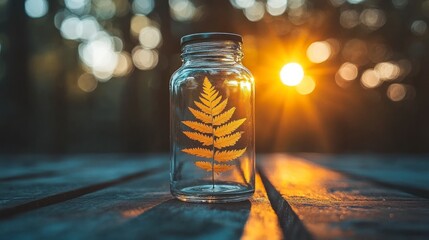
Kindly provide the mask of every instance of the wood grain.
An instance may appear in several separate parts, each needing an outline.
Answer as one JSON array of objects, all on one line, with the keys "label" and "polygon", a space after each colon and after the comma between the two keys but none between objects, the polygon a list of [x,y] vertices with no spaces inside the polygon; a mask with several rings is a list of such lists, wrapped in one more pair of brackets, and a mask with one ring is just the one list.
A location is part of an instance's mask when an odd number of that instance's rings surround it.
[{"label": "wood grain", "polygon": [[423,239],[429,237],[429,201],[401,191],[381,186],[370,182],[352,178],[340,173],[316,165],[304,159],[281,154],[262,156],[259,162],[261,171],[271,202],[278,201],[273,206],[279,216],[293,219],[291,226],[284,229],[286,236],[305,238],[328,239],[344,238],[363,239],[399,239],[410,238]]}]

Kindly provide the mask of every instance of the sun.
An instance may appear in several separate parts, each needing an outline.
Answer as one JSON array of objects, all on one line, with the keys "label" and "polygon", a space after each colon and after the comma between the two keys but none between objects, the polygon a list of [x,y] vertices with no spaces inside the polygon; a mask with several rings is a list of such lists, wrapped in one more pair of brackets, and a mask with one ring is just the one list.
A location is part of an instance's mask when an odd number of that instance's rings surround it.
[{"label": "sun", "polygon": [[289,63],[288,63],[283,66],[280,72],[280,78],[282,83],[288,86],[294,86],[298,85],[303,79],[304,77],[304,72],[303,68],[300,64],[293,62]]}]

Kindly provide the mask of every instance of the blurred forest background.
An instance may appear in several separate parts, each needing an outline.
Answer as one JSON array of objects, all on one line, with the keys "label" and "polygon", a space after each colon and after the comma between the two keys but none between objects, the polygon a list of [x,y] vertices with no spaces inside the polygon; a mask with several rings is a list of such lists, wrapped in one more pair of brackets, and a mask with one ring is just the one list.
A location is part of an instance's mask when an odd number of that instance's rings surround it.
[{"label": "blurred forest background", "polygon": [[[258,152],[329,152],[423,153],[429,151],[429,33],[427,25],[429,18],[429,0],[176,0],[0,0],[0,153],[122,153],[167,152],[169,148],[169,77],[180,65],[180,37],[191,33],[217,31],[238,33],[244,37],[244,64],[254,73],[256,84],[256,143]],[[280,76],[281,68],[289,62],[298,63],[304,70],[305,78],[296,86],[285,85]]]}]

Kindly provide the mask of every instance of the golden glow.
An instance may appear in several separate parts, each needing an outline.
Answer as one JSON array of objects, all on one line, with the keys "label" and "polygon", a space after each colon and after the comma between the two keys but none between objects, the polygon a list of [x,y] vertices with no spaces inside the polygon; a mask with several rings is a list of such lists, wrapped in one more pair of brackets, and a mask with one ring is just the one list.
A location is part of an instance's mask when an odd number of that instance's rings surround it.
[{"label": "golden glow", "polygon": [[[324,35],[300,27],[290,38],[279,37],[276,29],[268,27],[265,38],[247,38],[251,44],[244,44],[245,55],[244,65],[251,69],[254,75],[259,94],[255,104],[263,113],[256,116],[256,121],[262,121],[266,123],[264,127],[256,129],[256,133],[262,146],[271,151],[283,151],[287,149],[293,149],[296,145],[295,137],[307,134],[312,136],[308,140],[317,146],[315,151],[329,151],[335,149],[335,145],[331,144],[329,130],[321,114],[326,110],[334,114],[347,110],[343,102],[337,100],[342,99],[348,103],[354,100],[345,91],[341,91],[330,83],[330,78],[338,69],[334,63],[314,64],[307,58],[306,53],[308,46]],[[304,77],[311,77],[318,86],[308,95],[301,94],[298,90],[298,86]],[[298,65],[298,81],[293,88],[283,82],[290,83],[287,75],[289,67],[288,63],[294,63]],[[336,48],[329,42],[332,52],[336,55]],[[282,68],[286,69],[279,74]]]},{"label": "golden glow", "polygon": [[320,63],[325,61],[331,56],[332,52],[331,47],[329,43],[325,41],[321,42],[315,42],[310,45],[307,49],[307,56],[310,61],[314,63]]},{"label": "golden glow", "polygon": [[292,62],[294,63],[289,63],[283,66],[283,67],[280,72],[280,76],[282,83],[288,86],[295,86],[299,84],[303,79],[304,75],[304,71],[302,66],[300,64],[296,63]]},{"label": "golden glow", "polygon": [[296,86],[296,89],[300,94],[305,95],[309,94],[313,92],[316,86],[316,84],[312,77],[304,77],[302,81]]}]

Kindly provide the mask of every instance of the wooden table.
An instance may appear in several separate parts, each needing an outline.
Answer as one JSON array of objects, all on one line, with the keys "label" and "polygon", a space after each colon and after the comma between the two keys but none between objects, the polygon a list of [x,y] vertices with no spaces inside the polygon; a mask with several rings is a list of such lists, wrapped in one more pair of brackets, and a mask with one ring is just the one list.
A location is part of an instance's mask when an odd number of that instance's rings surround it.
[{"label": "wooden table", "polygon": [[169,192],[169,159],[167,154],[138,156],[118,155],[93,155],[60,157],[34,156],[2,156],[0,163],[0,239],[241,239],[429,239],[429,156],[390,155],[330,155],[310,154],[290,155],[280,154],[258,155],[257,191],[250,201],[227,204],[202,204],[184,203],[173,199]]}]

